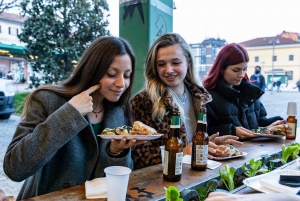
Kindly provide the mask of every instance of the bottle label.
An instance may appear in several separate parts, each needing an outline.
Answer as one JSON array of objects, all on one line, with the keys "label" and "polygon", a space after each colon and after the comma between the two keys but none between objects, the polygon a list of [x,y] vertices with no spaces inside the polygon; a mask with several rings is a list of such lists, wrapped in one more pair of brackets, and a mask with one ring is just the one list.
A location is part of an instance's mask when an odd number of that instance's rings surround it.
[{"label": "bottle label", "polygon": [[176,162],[175,171],[175,175],[181,175],[182,173],[182,166],[183,152],[178,152],[180,153],[176,153]]},{"label": "bottle label", "polygon": [[180,128],[180,116],[172,116],[170,128]]},{"label": "bottle label", "polygon": [[206,114],[201,112],[199,112],[198,117],[198,123],[206,124],[207,122]]},{"label": "bottle label", "polygon": [[[181,175],[182,173],[182,166],[183,152],[178,152],[180,153],[176,153],[175,164],[175,175]],[[165,149],[164,155],[165,153],[164,160],[164,167],[163,174],[168,175],[168,170],[169,166],[168,168],[169,162],[169,151],[166,151]]]},{"label": "bottle label", "polygon": [[165,149],[164,154],[164,166],[163,173],[166,175],[168,175],[168,165],[169,155],[169,151],[166,151]]},{"label": "bottle label", "polygon": [[208,161],[208,145],[196,145],[196,165],[206,165]]},{"label": "bottle label", "polygon": [[296,124],[294,123],[287,123],[288,126],[287,131],[287,136],[291,137],[295,137],[296,135]]}]

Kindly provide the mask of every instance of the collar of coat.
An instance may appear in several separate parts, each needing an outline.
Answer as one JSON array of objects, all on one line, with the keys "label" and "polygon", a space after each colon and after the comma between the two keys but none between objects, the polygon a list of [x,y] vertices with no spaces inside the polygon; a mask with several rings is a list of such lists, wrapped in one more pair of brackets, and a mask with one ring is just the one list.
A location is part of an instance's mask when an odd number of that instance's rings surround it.
[{"label": "collar of coat", "polygon": [[[185,79],[184,83],[191,94],[193,99],[193,105],[196,111],[200,110],[201,104],[205,104],[204,105],[212,101],[212,98],[210,94],[204,87],[196,85],[197,84],[192,83],[189,79]],[[173,108],[178,108],[178,105],[174,102],[172,97],[169,91],[166,89],[164,96],[165,98],[164,102],[165,102],[166,107]]]},{"label": "collar of coat", "polygon": [[239,86],[231,87],[221,80],[218,80],[215,90],[227,100],[230,102],[236,102],[238,98],[239,99],[239,103],[242,104],[246,104],[249,106],[252,104],[261,97],[264,93],[263,91],[246,80],[244,78]]}]

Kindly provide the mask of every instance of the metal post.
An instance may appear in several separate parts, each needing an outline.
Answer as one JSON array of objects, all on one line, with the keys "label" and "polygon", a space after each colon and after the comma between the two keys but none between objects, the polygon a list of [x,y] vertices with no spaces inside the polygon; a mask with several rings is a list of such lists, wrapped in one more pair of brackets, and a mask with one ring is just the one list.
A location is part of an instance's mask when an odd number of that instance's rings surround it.
[{"label": "metal post", "polygon": [[136,59],[136,68],[132,91],[132,96],[138,92],[143,89],[145,80],[144,73],[144,66],[145,58],[150,47],[156,38],[166,33],[173,33],[173,11],[174,7],[173,0],[120,0],[119,9],[119,36],[127,40],[131,45],[135,53]]},{"label": "metal post", "polygon": [[273,47],[272,62],[272,87],[271,90],[272,88],[271,93],[272,95],[273,89],[274,75],[274,57],[275,45],[275,41],[273,40],[272,39]]}]

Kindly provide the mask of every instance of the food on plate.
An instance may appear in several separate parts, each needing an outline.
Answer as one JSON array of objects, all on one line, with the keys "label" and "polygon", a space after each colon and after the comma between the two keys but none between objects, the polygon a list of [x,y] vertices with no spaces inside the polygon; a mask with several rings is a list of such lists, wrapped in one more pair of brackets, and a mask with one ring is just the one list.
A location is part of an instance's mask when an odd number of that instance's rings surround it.
[{"label": "food on plate", "polygon": [[155,134],[158,132],[155,129],[149,126],[148,126],[143,123],[139,121],[135,121],[133,125],[132,130],[131,132],[134,133],[139,133],[141,132],[147,134]]},{"label": "food on plate", "polygon": [[252,129],[252,132],[255,133],[260,134],[264,134],[279,135],[286,136],[287,130],[286,125],[284,124],[279,124],[281,125],[277,125],[268,127],[260,127],[257,129]]},{"label": "food on plate", "polygon": [[128,126],[124,125],[124,126],[113,128],[114,129],[109,128],[105,128],[102,132],[101,134],[104,135],[130,135],[130,133],[132,129],[130,126]]},{"label": "food on plate", "polygon": [[213,155],[213,156],[218,157],[225,157],[236,156],[243,155],[243,152],[239,151],[238,149],[231,145],[220,145],[222,146],[218,146],[218,151],[214,154]]},{"label": "food on plate", "polygon": [[113,128],[106,128],[102,131],[101,135],[140,135],[140,134],[144,135],[157,134],[157,131],[153,128],[144,124],[143,123],[139,121],[135,121],[132,127],[124,125],[124,126]]}]

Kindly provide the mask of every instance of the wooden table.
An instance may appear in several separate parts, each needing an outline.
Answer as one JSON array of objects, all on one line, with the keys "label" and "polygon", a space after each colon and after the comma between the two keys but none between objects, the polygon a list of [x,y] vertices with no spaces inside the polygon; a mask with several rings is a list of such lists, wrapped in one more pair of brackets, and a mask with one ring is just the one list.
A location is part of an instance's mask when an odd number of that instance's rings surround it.
[{"label": "wooden table", "polygon": [[[161,164],[149,167],[133,171],[130,176],[127,193],[128,200],[159,200],[164,198],[165,192],[164,187],[167,187],[171,185],[175,186],[180,190],[186,189],[213,178],[217,176],[219,168],[212,170],[208,169],[205,171],[194,171],[190,169],[190,165],[183,164],[182,178],[180,182],[168,182],[163,180],[162,167]],[[268,138],[257,138],[249,141],[245,141],[243,146],[239,148],[242,151],[247,153],[247,155],[241,158],[237,158],[224,161],[221,161],[222,163],[221,169],[224,169],[224,164],[227,164],[232,167],[241,167],[246,162],[253,158],[258,160],[262,154],[272,154],[281,151],[281,144],[288,144],[295,141],[300,141],[300,131],[298,128],[298,136],[296,140],[291,140]],[[46,200],[50,201],[79,200],[87,200],[85,197],[85,189],[84,185],[77,186],[70,188],[31,198],[30,201],[35,201]],[[255,192],[249,189],[243,189],[245,190],[238,193],[251,193]],[[105,199],[92,199],[98,201],[107,200]]]}]

